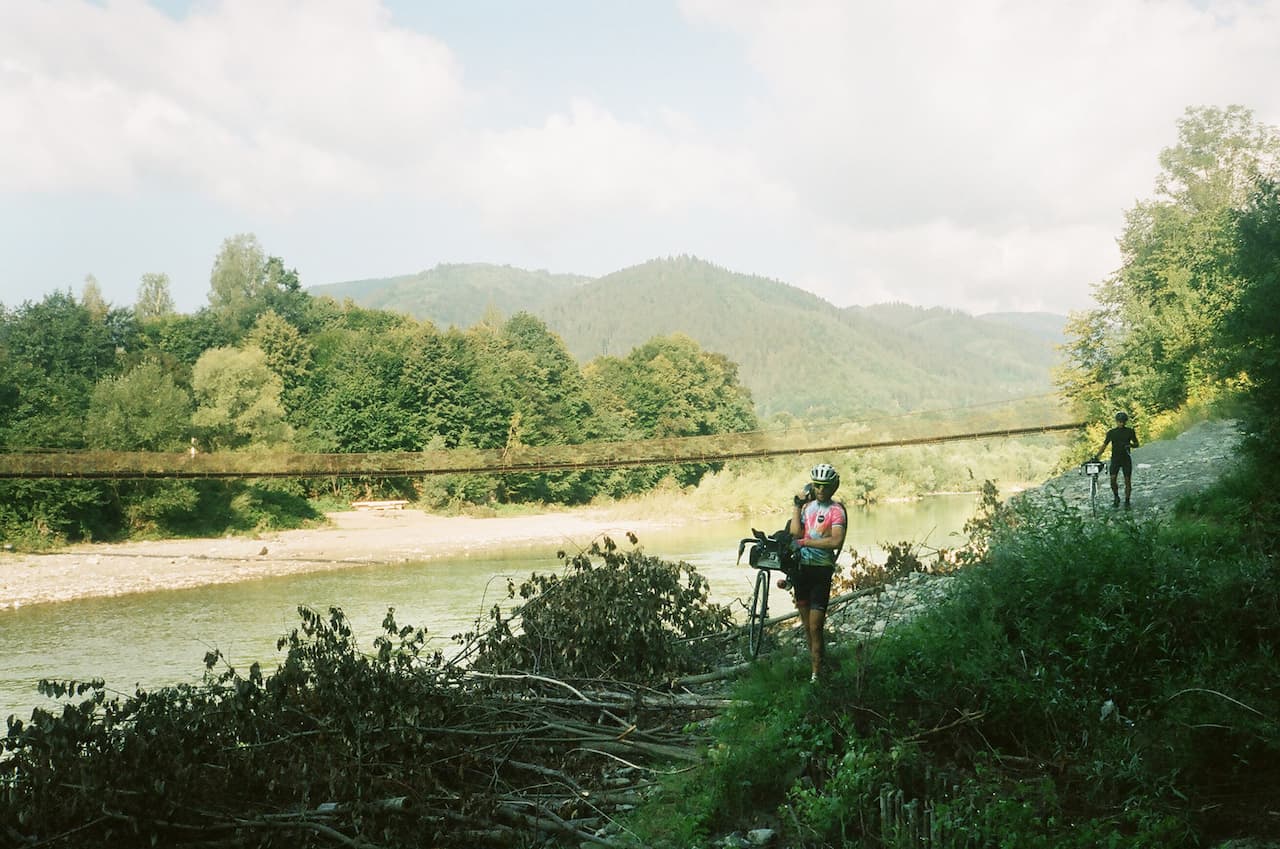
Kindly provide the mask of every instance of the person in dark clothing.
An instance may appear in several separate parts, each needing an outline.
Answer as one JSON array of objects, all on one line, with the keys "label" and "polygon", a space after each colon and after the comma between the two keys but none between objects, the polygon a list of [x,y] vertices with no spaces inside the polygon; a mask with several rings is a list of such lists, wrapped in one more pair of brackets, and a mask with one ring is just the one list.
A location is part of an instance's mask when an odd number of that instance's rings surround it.
[{"label": "person in dark clothing", "polygon": [[1129,509],[1132,487],[1132,465],[1131,448],[1140,447],[1135,430],[1127,425],[1128,415],[1123,412],[1118,412],[1115,417],[1116,426],[1109,430],[1095,460],[1110,444],[1112,451],[1109,467],[1111,488],[1113,493],[1113,506],[1120,507],[1118,475],[1122,470],[1124,474],[1125,491],[1124,506]]}]

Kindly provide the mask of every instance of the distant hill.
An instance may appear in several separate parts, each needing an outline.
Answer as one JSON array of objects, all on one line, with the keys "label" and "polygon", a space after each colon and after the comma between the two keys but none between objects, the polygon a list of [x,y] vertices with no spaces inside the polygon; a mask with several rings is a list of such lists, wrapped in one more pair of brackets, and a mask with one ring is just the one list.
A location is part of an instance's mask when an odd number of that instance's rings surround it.
[{"label": "distant hill", "polygon": [[1056,345],[1064,344],[1065,340],[1065,328],[1067,317],[1059,314],[1043,312],[1027,312],[1025,313],[988,313],[977,316],[981,319],[1014,327],[1036,334]]},{"label": "distant hill", "polygon": [[978,404],[1051,392],[1050,373],[1065,317],[1042,314],[998,314],[984,318],[941,308],[925,309],[898,303],[840,309],[813,294],[773,279],[736,273],[690,256],[654,260],[595,279],[493,266],[441,266],[416,276],[315,287],[314,294],[342,294],[364,305],[397,310],[444,325],[469,326],[493,303],[507,316],[522,309],[541,317],[582,363],[602,355],[622,356],[655,336],[681,332],[739,364],[741,379],[751,390],[761,416],[788,413],[799,416],[845,418]]},{"label": "distant hill", "polygon": [[574,275],[554,274],[544,271],[529,271],[512,267],[477,263],[473,264],[441,264],[413,275],[352,281],[310,287],[309,291],[314,295],[331,297],[340,301],[348,298],[361,306],[398,312],[429,320],[441,327],[469,327],[478,322],[489,308],[496,308],[508,316],[522,310],[539,316],[550,300],[591,282],[592,278]]}]

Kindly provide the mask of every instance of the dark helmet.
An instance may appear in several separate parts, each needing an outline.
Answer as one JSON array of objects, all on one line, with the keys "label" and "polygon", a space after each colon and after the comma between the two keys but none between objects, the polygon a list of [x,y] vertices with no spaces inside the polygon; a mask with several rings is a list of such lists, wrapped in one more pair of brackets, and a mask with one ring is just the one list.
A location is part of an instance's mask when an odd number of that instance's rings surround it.
[{"label": "dark helmet", "polygon": [[1128,417],[1126,413],[1122,412],[1117,412],[1115,415],[1115,420],[1123,425],[1123,424],[1127,423]]},{"label": "dark helmet", "polygon": [[810,476],[812,484],[823,484],[829,487],[828,494],[832,494],[838,489],[840,482],[840,476],[831,464],[821,463],[811,469]]}]

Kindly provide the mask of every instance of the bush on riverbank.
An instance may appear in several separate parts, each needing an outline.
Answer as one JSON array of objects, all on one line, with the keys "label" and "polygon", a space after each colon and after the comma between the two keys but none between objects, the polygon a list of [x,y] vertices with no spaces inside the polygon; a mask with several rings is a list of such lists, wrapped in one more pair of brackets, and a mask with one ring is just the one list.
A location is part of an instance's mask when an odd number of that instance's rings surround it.
[{"label": "bush on riverbank", "polygon": [[[457,847],[539,845],[551,834],[574,846],[588,839],[621,809],[633,807],[654,763],[674,759],[697,760],[687,726],[713,709],[714,703],[654,695],[654,690],[617,681],[560,681],[537,675],[484,676],[426,651],[426,631],[398,624],[390,610],[370,652],[359,645],[342,611],[300,608],[301,623],[278,642],[287,655],[272,675],[255,664],[244,674],[228,667],[218,651],[206,654],[206,680],[111,698],[103,681],[40,683],[43,694],[68,700],[60,712],[36,709],[27,722],[11,717],[0,745],[0,846],[60,845],[201,847]],[[619,630],[650,633],[665,615],[640,604],[608,607]],[[585,645],[586,653],[606,651],[607,646]]]},{"label": "bush on riverbank", "polygon": [[507,617],[495,604],[487,631],[473,635],[477,669],[500,672],[514,671],[573,678],[610,678],[649,682],[671,678],[696,669],[701,658],[696,638],[727,630],[733,622],[730,608],[709,601],[710,586],[706,579],[687,563],[674,563],[644,554],[638,547],[622,551],[606,536],[570,558],[561,552],[569,567],[564,575],[534,574],[518,588],[510,584],[509,598],[522,600]]},{"label": "bush on riverbank", "polygon": [[[1262,834],[1280,831],[1273,790],[1280,785],[1280,715],[1275,681],[1280,680],[1280,575],[1274,563],[1275,535],[1239,509],[1243,500],[1264,491],[1248,473],[1198,501],[1199,508],[1166,525],[1141,524],[1124,515],[1098,522],[1074,512],[1022,514],[1015,522],[994,524],[987,557],[962,573],[949,603],[874,642],[832,648],[829,677],[816,689],[803,683],[807,669],[794,662],[761,666],[738,694],[745,706],[723,718],[706,767],[673,783],[633,827],[652,845],[689,845],[715,832],[757,825],[779,827],[792,845],[921,845],[912,834],[928,833],[931,846],[1188,846],[1231,833]],[[1274,511],[1275,497],[1267,494],[1254,508]]]}]

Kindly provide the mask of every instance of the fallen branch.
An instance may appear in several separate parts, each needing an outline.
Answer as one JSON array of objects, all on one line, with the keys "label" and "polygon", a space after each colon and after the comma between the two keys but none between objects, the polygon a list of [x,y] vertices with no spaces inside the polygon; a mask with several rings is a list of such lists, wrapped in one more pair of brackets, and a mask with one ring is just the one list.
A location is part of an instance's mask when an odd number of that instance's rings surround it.
[{"label": "fallen branch", "polygon": [[595,834],[577,829],[553,813],[544,809],[538,809],[538,815],[534,816],[515,809],[511,804],[498,805],[497,811],[499,815],[524,825],[545,833],[571,837],[578,840],[616,849],[618,845],[614,842],[597,836]]},{"label": "fallen branch", "polygon": [[978,711],[974,712],[962,711],[960,717],[953,721],[944,725],[938,725],[931,729],[920,732],[906,739],[906,742],[918,742],[928,736],[946,731],[961,725],[966,724],[982,719],[985,715],[985,711]]},{"label": "fallen branch", "polygon": [[517,680],[536,681],[561,687],[570,691],[582,701],[586,702],[590,700],[578,690],[567,683],[560,680],[532,674],[509,674],[487,673],[472,671],[467,672],[468,677],[497,680]]},{"label": "fallen branch", "polygon": [[722,668],[705,673],[683,677],[672,681],[672,687],[689,687],[734,677],[744,673],[754,665],[751,661],[733,666]]}]

